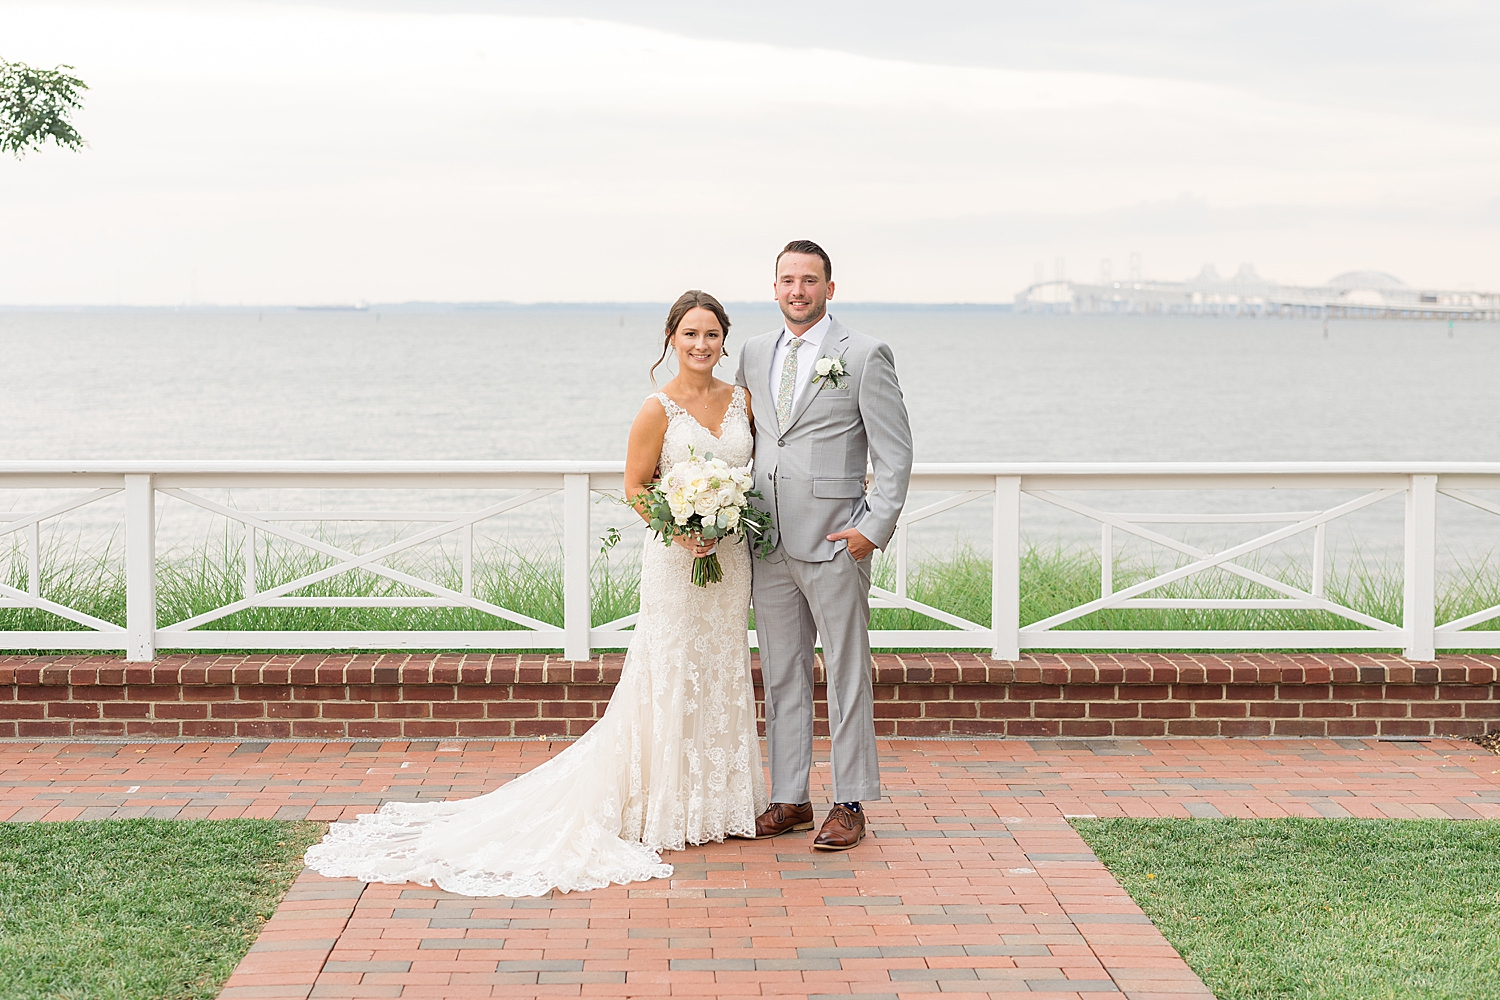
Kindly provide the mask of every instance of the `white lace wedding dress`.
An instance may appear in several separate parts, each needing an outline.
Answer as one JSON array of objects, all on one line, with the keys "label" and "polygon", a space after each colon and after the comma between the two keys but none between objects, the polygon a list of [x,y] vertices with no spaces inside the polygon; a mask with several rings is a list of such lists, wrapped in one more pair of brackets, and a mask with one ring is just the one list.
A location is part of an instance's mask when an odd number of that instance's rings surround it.
[{"label": "white lace wedding dress", "polygon": [[[643,552],[639,614],[619,681],[603,717],[582,737],[556,757],[491,792],[471,799],[438,803],[390,803],[349,823],[338,823],[306,855],[307,866],[324,875],[390,883],[416,882],[471,896],[539,896],[552,890],[575,891],[672,875],[658,852],[754,833],[755,817],[767,807],[746,638],[751,571],[749,547],[743,541],[718,545],[723,581],[699,589],[690,582],[692,553],[649,536]],[[737,387],[718,439],[662,393],[657,396],[670,417],[660,461],[663,473],[690,454],[710,452],[733,465],[749,464],[753,443],[742,389]]]}]

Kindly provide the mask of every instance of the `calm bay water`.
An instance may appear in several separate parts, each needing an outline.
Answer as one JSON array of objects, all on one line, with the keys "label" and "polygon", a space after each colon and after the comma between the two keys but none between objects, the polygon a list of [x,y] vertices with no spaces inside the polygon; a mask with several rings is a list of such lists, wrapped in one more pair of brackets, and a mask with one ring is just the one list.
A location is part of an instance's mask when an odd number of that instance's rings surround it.
[{"label": "calm bay water", "polygon": [[[628,423],[651,388],[645,373],[660,349],[663,307],[579,307],[442,312],[0,312],[0,354],[6,374],[0,393],[0,459],[621,459]],[[1321,321],[1014,316],[997,310],[836,308],[842,321],[892,344],[909,406],[919,461],[1428,460],[1500,459],[1496,416],[1500,395],[1500,326],[1426,323],[1334,322],[1325,340]],[[773,305],[734,307],[731,347],[777,324]]]},{"label": "calm bay water", "polygon": [[[150,311],[0,312],[0,459],[622,459],[628,424],[651,388],[646,372],[660,350],[665,306],[578,306],[441,311]],[[1322,321],[1027,316],[980,308],[850,308],[833,310],[843,322],[892,344],[910,411],[919,461],[1500,460],[1500,326],[1417,323],[1334,321],[1325,336]],[[1500,519],[1457,513],[1444,521],[1450,548],[1477,559],[1494,546]],[[1028,533],[1077,542],[1095,537],[1096,526],[1031,506]],[[732,307],[731,348],[779,323],[773,304]],[[1393,526],[1399,541],[1399,502],[1368,523],[1383,539],[1361,551],[1387,553]],[[973,508],[940,532],[984,541],[986,515]],[[1263,498],[1219,499],[1216,509],[1267,508]]]}]

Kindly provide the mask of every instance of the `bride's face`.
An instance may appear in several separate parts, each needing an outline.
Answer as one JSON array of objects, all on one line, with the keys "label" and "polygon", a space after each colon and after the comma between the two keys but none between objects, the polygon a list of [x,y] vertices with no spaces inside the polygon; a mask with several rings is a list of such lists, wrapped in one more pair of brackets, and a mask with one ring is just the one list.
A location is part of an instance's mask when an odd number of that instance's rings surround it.
[{"label": "bride's face", "polygon": [[695,372],[710,375],[724,353],[725,334],[719,321],[711,310],[697,306],[686,313],[673,336],[673,345],[676,352],[679,372]]}]

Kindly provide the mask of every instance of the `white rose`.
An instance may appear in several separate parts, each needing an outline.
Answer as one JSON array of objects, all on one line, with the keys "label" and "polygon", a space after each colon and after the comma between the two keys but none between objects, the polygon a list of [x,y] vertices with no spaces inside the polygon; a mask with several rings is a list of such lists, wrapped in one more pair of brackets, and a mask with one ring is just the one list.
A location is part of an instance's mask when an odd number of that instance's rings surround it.
[{"label": "white rose", "polygon": [[832,358],[825,357],[819,359],[815,365],[815,371],[820,376],[827,376],[833,369],[834,362]]},{"label": "white rose", "polygon": [[725,508],[721,513],[720,518],[723,522],[723,525],[726,529],[731,530],[738,526],[741,518],[741,513],[738,506]]},{"label": "white rose", "polygon": [[693,505],[675,500],[669,500],[669,505],[675,522],[679,525],[685,525],[694,512]]},{"label": "white rose", "polygon": [[695,499],[693,506],[694,511],[701,516],[707,517],[714,514],[719,506],[719,498],[716,492],[704,492]]}]

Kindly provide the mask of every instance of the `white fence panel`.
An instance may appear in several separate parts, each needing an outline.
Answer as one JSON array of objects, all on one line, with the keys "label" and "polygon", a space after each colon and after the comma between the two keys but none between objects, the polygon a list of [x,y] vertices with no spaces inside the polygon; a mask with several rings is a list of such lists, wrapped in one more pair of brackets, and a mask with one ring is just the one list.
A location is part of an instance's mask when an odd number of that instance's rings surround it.
[{"label": "white fence panel", "polygon": [[[150,661],[159,649],[562,649],[567,659],[586,659],[598,648],[619,648],[636,616],[591,625],[590,560],[597,543],[591,516],[595,494],[620,492],[621,463],[524,462],[8,462],[0,464],[0,489],[54,492],[59,500],[32,512],[0,512],[0,537],[20,535],[25,553],[25,587],[0,582],[0,607],[42,610],[83,627],[76,631],[0,631],[0,649],[123,650],[130,661]],[[1500,488],[1500,463],[977,464],[919,464],[912,475],[913,493],[949,495],[905,512],[892,542],[895,583],[872,589],[872,607],[904,609],[949,626],[943,629],[872,629],[876,648],[989,649],[996,659],[1017,659],[1024,649],[1176,649],[1400,648],[1412,659],[1432,660],[1437,649],[1500,649],[1500,632],[1472,628],[1500,616],[1500,604],[1445,623],[1435,620],[1437,499],[1440,494],[1489,514],[1500,515],[1500,505],[1472,492]],[[547,623],[474,595],[475,526],[560,492],[563,624]],[[41,580],[41,529],[47,522],[124,492],[126,619],[123,628],[48,598]],[[176,622],[158,622],[156,532],[161,497],[241,525],[244,567],[240,599]],[[912,525],[973,503],[992,507],[990,624],[982,624],[914,599],[910,591]],[[1021,624],[1023,495],[1097,524],[1101,558],[1098,597],[1026,625]],[[1331,599],[1326,593],[1328,525],[1398,496],[1405,506],[1403,615],[1400,622],[1386,621]],[[521,627],[465,631],[288,631],[203,629],[204,625],[249,609],[273,607],[466,607]],[[217,502],[201,492],[220,489],[307,489],[421,491],[504,490],[516,495],[469,511],[351,510],[248,510]],[[1061,628],[1099,611],[1128,609],[1315,609],[1345,618],[1360,628],[1308,630],[1153,630]],[[1075,498],[1083,492],[1145,493],[1221,491],[1358,491],[1359,495],[1321,509],[1175,513],[1111,511]],[[367,552],[357,552],[288,525],[343,520],[431,525]],[[462,578],[458,590],[391,564],[390,558],[431,540],[457,538]],[[1114,581],[1114,556],[1119,540],[1133,538],[1186,558],[1186,562],[1118,590]],[[257,544],[272,537],[334,561],[331,565],[263,589]],[[1310,587],[1295,586],[1255,568],[1253,558],[1288,538],[1311,535]],[[1162,589],[1208,572],[1229,573],[1277,596],[1220,599],[1160,596]],[[359,570],[421,592],[422,596],[305,596],[294,592]],[[1248,540],[1210,551],[1157,530],[1162,524],[1259,524],[1266,530]]]}]

